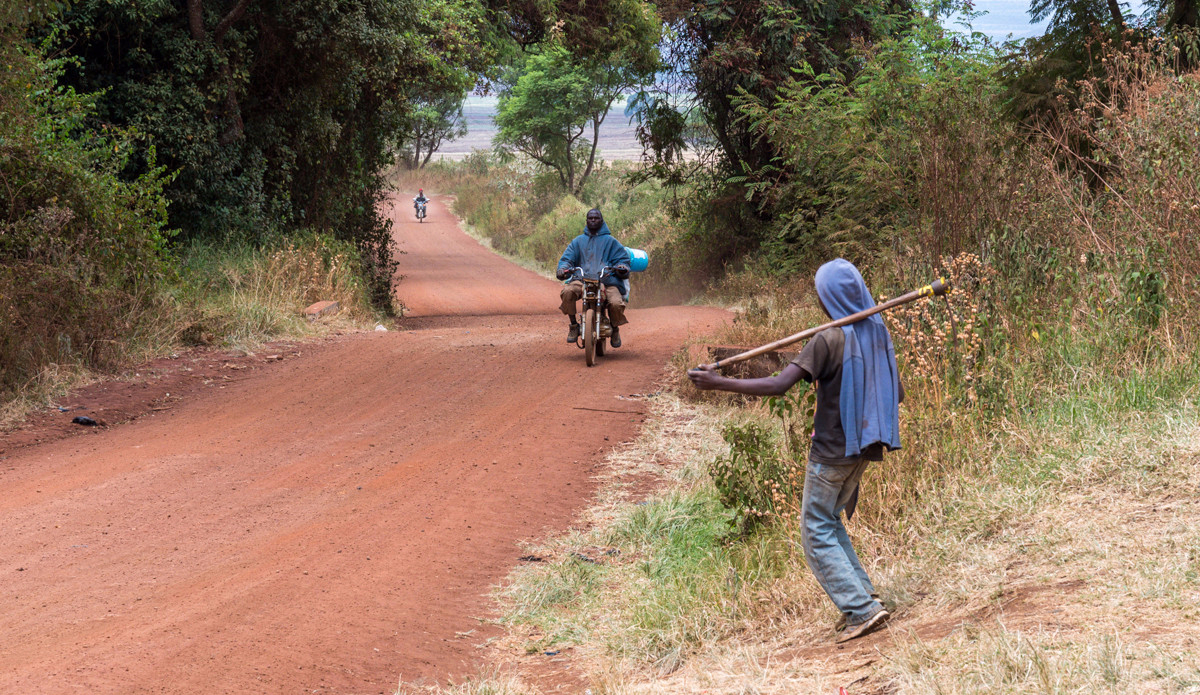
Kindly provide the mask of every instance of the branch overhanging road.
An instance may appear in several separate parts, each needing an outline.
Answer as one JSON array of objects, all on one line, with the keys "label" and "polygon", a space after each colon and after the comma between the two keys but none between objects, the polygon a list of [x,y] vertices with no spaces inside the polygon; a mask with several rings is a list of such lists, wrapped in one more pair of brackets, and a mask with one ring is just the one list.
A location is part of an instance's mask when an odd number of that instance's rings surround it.
[{"label": "branch overhanging road", "polygon": [[169,410],[108,429],[11,450],[0,461],[0,603],[0,693],[392,693],[399,679],[440,680],[473,672],[480,642],[494,630],[478,621],[494,611],[487,592],[517,564],[518,543],[565,528],[595,493],[594,476],[610,448],[635,436],[645,410],[615,396],[651,391],[669,356],[689,335],[706,333],[728,318],[724,311],[698,307],[637,308],[636,284],[624,346],[587,369],[579,350],[564,343],[565,319],[557,312],[558,284],[508,263],[462,233],[441,200],[431,201],[426,223],[418,224],[405,197],[394,203],[395,236],[403,249],[399,295],[411,311],[402,331],[353,334],[304,346],[301,356],[255,370],[218,388],[198,389]]}]

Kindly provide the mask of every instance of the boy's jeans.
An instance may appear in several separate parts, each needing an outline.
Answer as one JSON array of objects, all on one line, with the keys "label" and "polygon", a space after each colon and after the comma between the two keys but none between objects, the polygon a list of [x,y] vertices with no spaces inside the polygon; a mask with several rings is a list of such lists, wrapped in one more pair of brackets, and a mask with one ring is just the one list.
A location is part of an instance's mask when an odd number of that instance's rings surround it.
[{"label": "boy's jeans", "polygon": [[876,590],[860,563],[841,520],[841,515],[869,462],[864,459],[855,464],[831,465],[808,461],[802,506],[802,538],[806,559],[818,581],[837,607],[847,617],[847,624],[854,625],[864,622],[882,609],[882,605],[870,597]]}]

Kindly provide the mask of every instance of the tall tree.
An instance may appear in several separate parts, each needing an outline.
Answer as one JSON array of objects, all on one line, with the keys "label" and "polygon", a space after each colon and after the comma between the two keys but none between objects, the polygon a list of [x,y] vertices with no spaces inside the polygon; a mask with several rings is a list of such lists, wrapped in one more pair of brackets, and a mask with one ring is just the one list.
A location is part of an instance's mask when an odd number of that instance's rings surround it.
[{"label": "tall tree", "polygon": [[410,168],[423,168],[443,142],[452,141],[467,134],[467,124],[462,112],[466,96],[461,94],[418,99],[411,120],[408,135],[400,149],[402,161]]},{"label": "tall tree", "polygon": [[524,154],[557,173],[563,188],[577,195],[594,169],[600,130],[616,98],[643,85],[652,75],[622,61],[619,54],[604,62],[581,62],[562,45],[546,45],[528,57],[515,79],[501,94],[495,119],[498,129],[496,144],[503,149]]},{"label": "tall tree", "polygon": [[1008,70],[1010,108],[1021,120],[1032,121],[1052,118],[1059,98],[1073,99],[1077,82],[1085,77],[1102,75],[1107,68],[1099,57],[1104,51],[1099,44],[1112,41],[1117,46],[1126,41],[1138,42],[1152,36],[1165,36],[1181,49],[1179,59],[1183,67],[1200,65],[1200,5],[1197,0],[1151,0],[1145,3],[1143,15],[1139,22],[1129,12],[1129,4],[1120,0],[1031,0],[1029,14],[1034,21],[1049,20],[1045,35],[1026,40],[1012,56]]}]

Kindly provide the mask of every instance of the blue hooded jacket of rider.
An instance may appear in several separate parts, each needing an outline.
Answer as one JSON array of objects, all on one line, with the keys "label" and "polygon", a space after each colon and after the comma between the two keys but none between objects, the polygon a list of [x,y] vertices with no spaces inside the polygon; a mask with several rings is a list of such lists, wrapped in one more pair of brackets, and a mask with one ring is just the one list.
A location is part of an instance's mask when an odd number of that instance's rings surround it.
[{"label": "blue hooded jacket of rider", "polygon": [[[572,240],[564,252],[558,264],[559,270],[570,270],[579,266],[586,277],[597,277],[604,266],[613,267],[618,265],[631,266],[631,258],[626,248],[611,235],[606,223],[602,223],[601,227],[593,234],[585,228],[584,232]],[[604,284],[622,289],[622,282],[610,274],[603,280]],[[572,276],[568,281],[578,278]]]},{"label": "blue hooded jacket of rider", "polygon": [[[877,314],[841,328],[845,337],[840,398],[841,421],[846,438],[846,457],[858,456],[868,445],[881,441],[889,450],[900,449],[898,413],[899,395],[899,381],[893,343],[881,317]],[[833,319],[839,319],[875,306],[872,296],[857,268],[849,262],[839,258],[822,265],[815,275],[816,290],[822,303]]]}]

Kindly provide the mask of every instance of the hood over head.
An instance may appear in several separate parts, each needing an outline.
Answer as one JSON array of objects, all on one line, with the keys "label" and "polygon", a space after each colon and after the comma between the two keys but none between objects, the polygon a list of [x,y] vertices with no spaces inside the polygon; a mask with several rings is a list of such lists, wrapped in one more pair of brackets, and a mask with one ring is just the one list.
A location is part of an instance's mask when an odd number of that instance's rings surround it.
[{"label": "hood over head", "polygon": [[[873,307],[875,303],[858,269],[848,261],[840,258],[826,263],[819,268],[814,279],[817,293],[822,305],[832,318],[836,320]],[[882,319],[877,316],[873,317],[882,325]]]},{"label": "hood over head", "polygon": [[[846,457],[852,457],[876,442],[882,442],[889,451],[900,448],[898,413],[899,381],[892,341],[881,316],[876,314],[842,327],[845,339],[840,400],[841,422],[846,438]],[[824,264],[817,271],[814,281],[820,302],[832,318],[837,320],[874,307],[875,302],[858,269],[851,262],[839,258]]]}]

